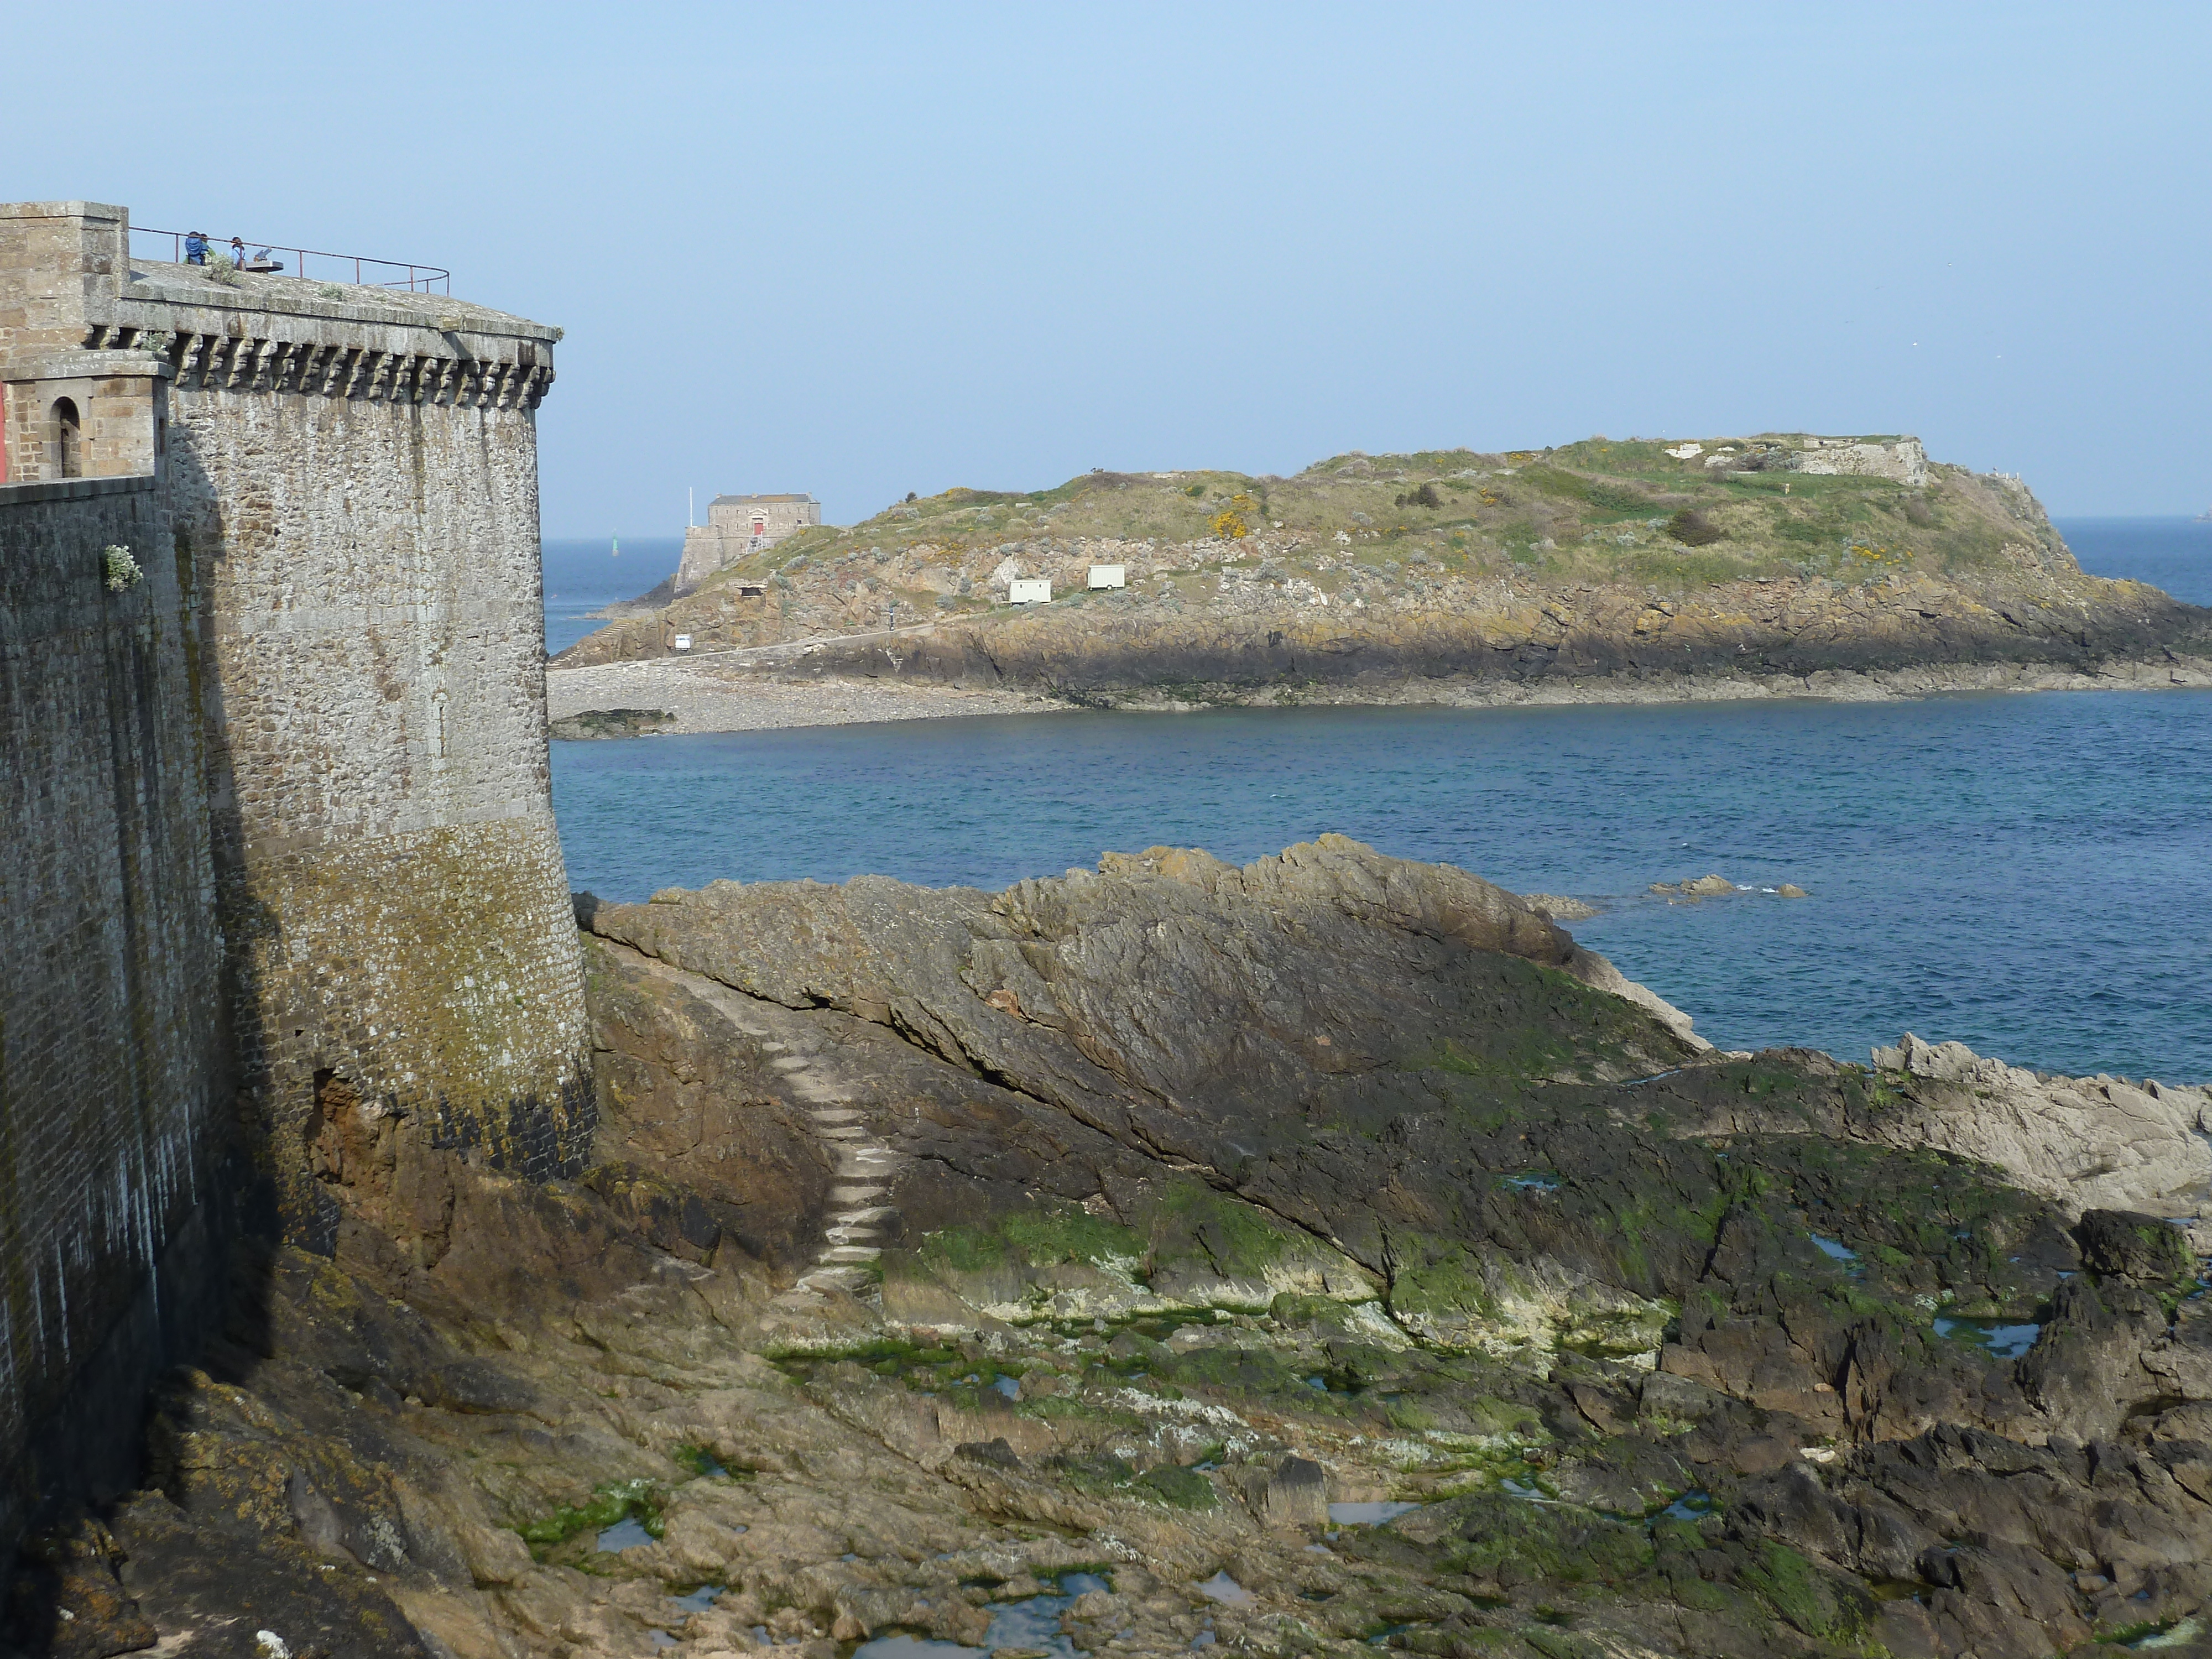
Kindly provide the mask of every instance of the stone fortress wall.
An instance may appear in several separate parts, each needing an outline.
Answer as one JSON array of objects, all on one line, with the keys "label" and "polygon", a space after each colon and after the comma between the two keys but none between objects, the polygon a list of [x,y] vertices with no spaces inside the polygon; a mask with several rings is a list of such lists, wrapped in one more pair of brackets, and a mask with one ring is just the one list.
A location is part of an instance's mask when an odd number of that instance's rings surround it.
[{"label": "stone fortress wall", "polygon": [[708,524],[687,527],[681,561],[672,586],[679,597],[696,590],[708,578],[746,554],[771,545],[805,527],[821,524],[820,503],[805,493],[716,496],[709,504]]},{"label": "stone fortress wall", "polygon": [[[123,1452],[97,1432],[103,1421],[135,1425],[138,1393],[193,1335],[214,1297],[221,1127],[228,1090],[216,997],[222,967],[192,685],[191,570],[169,556],[164,502],[151,477],[0,484],[0,930],[7,966],[0,976],[0,1548],[20,1528],[42,1489],[74,1475],[127,1480]],[[102,583],[102,549],[130,547],[146,573],[129,592],[111,594]]]},{"label": "stone fortress wall", "polygon": [[[0,1462],[14,1466],[100,1341],[154,1286],[144,1264],[212,1218],[202,1173],[234,1138],[258,1171],[254,1195],[299,1242],[331,1249],[341,1215],[314,1170],[329,1138],[405,1133],[538,1179],[578,1168],[592,1127],[580,957],[550,799],[544,716],[534,421],[557,331],[447,298],[130,262],[124,210],[71,202],[0,207],[0,368],[9,483],[0,488],[0,570],[10,602],[0,644],[1,949],[46,971],[7,978],[0,1082]],[[130,544],[147,576],[123,594],[100,585],[100,549]],[[53,1469],[17,1483],[10,1530]],[[141,1341],[136,1376],[175,1345]],[[77,413],[74,440],[57,437],[62,407]]]}]

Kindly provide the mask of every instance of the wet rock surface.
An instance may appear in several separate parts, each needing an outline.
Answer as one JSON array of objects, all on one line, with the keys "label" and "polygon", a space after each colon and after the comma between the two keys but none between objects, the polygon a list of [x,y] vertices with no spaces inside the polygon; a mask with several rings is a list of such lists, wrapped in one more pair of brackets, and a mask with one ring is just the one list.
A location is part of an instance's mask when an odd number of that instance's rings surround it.
[{"label": "wet rock surface", "polygon": [[556,739],[576,740],[629,738],[648,735],[672,729],[678,724],[673,711],[651,708],[617,708],[586,710],[550,720],[548,735]]},{"label": "wet rock surface", "polygon": [[246,1255],[227,1334],[155,1402],[143,1492],[47,1535],[18,1574],[8,1611],[18,1652],[273,1654],[470,1656],[789,1653],[830,1659],[894,1636],[1008,1653],[1370,1652],[1512,1656],[2039,1655],[2149,1638],[2186,1653],[2212,1598],[2212,1325],[2186,1232],[2158,1214],[2036,1188],[1905,1126],[1968,1121],[1974,1071],[1855,1067],[1805,1050],[1721,1056],[1526,903],[1459,872],[1389,860],[1335,838],[1243,868],[1164,848],[993,895],[878,882],[712,887],[633,907],[579,902],[589,942],[601,1127],[585,1178],[533,1186],[405,1133],[320,1171],[348,1220],[330,1257],[272,1244]]}]

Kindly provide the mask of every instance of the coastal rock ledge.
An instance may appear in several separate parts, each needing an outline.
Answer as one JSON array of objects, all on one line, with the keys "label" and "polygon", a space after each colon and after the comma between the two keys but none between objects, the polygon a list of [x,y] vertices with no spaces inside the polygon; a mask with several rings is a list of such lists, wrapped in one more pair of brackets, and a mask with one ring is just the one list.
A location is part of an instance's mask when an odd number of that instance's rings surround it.
[{"label": "coastal rock ledge", "polygon": [[[2047,1075],[1978,1055],[1961,1042],[1926,1043],[1907,1031],[1899,1046],[1872,1050],[1872,1064],[1899,1099],[1899,1109],[1884,1122],[1881,1137],[1892,1145],[1932,1146],[1996,1166],[2018,1184],[2079,1211],[2094,1207],[2147,1210],[2191,1223],[2212,1193],[2212,1087],[2176,1087],[2149,1079],[2139,1085],[2106,1076],[2080,1079]],[[2212,1226],[2197,1235],[2201,1253],[2212,1254]]]},{"label": "coastal rock ledge", "polygon": [[1238,868],[1194,849],[1154,848],[992,893],[892,882],[716,884],[617,904],[580,895],[600,1115],[580,1180],[526,1182],[377,1101],[329,1101],[312,1174],[343,1218],[322,1253],[267,1245],[240,1257],[239,1303],[225,1336],[156,1401],[143,1491],[41,1540],[9,1604],[19,1650],[343,1656],[690,1654],[836,1659],[891,1634],[993,1650],[1182,1655],[1210,1644],[1274,1655],[1726,1659],[2026,1659],[2150,1637],[2187,1654],[2212,1616],[2212,1328],[2185,1214],[2203,1091],[2039,1077],[1911,1036],[1867,1068],[1801,1048],[1723,1054],[1528,902],[1474,877],[1328,836]]}]

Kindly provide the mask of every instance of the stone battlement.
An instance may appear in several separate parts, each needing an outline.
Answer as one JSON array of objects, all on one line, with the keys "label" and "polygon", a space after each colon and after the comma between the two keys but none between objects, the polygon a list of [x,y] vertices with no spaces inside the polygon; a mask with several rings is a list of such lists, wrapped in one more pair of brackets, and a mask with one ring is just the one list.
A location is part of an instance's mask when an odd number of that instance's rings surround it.
[{"label": "stone battlement", "polygon": [[410,306],[324,300],[321,283],[242,273],[234,289],[210,281],[191,266],[135,265],[105,320],[88,319],[84,347],[148,350],[168,362],[180,383],[236,390],[291,391],[327,397],[535,408],[553,380],[551,348],[560,331],[473,306],[425,312],[426,295]]},{"label": "stone battlement", "polygon": [[[162,412],[146,382],[155,376],[189,389],[300,393],[335,399],[533,410],[551,385],[556,329],[453,298],[256,273],[216,273],[210,267],[130,259],[128,211],[97,203],[0,204],[0,277],[14,289],[0,314],[0,483],[153,470]],[[64,403],[75,413],[82,453],[74,456],[53,411]],[[117,409],[143,410],[148,418],[127,434]]]}]

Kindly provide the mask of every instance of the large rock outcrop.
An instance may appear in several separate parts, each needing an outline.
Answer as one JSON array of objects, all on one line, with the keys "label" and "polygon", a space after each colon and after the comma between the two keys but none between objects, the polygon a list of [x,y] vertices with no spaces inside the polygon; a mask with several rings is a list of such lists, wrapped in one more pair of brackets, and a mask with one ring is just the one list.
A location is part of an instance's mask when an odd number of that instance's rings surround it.
[{"label": "large rock outcrop", "polygon": [[1932,1146],[1995,1165],[2021,1186],[2055,1199],[2075,1212],[2097,1206],[2155,1211],[2161,1215],[2193,1216],[2212,1193],[2212,1089],[2130,1082],[2106,1076],[2081,1079],[2043,1074],[1976,1054],[1960,1042],[1928,1044],[1908,1032],[1898,1046],[1873,1050],[1874,1065],[1893,1087],[1893,1105],[1874,1129],[1889,1145]]},{"label": "large rock outcrop", "polygon": [[1716,1054],[1524,902],[1470,876],[1330,839],[1243,867],[1163,848],[993,894],[882,882],[713,886],[627,906],[581,899],[599,1090],[599,1138],[581,1181],[531,1187],[456,1149],[429,1160],[342,1103],[321,1178],[349,1218],[327,1259],[289,1249],[246,1260],[232,1330],[160,1403],[143,1493],[46,1544],[13,1604],[20,1644],[105,1653],[146,1638],[264,1659],[263,1629],[296,1653],[617,1656],[671,1640],[694,1653],[832,1659],[860,1638],[900,1632],[969,1646],[1178,1654],[1212,1641],[1269,1653],[1578,1656],[2035,1656],[2150,1632],[2184,1652],[2212,1604],[2212,1328],[2186,1237],[2160,1217],[2032,1189],[1911,1131],[1917,1111],[1961,1127],[1972,1110],[1923,1066],[1876,1073],[1804,1051]]}]

